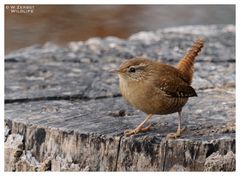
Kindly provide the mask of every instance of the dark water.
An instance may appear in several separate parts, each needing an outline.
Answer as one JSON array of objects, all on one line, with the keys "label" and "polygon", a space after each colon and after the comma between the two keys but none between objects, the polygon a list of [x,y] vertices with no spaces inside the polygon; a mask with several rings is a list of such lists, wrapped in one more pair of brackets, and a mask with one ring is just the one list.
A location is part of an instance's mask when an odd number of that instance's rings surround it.
[{"label": "dark water", "polygon": [[122,38],[126,38],[132,34],[140,31],[157,30],[158,28],[171,27],[186,25],[211,24],[235,24],[235,5],[150,5],[95,5],[91,6],[87,5],[40,5],[28,6],[24,5],[20,6],[14,5],[5,6],[5,49],[6,53],[27,46],[38,43],[44,43],[47,41],[51,41],[64,46],[67,42],[72,41],[86,40],[91,37],[95,37],[116,36]]}]

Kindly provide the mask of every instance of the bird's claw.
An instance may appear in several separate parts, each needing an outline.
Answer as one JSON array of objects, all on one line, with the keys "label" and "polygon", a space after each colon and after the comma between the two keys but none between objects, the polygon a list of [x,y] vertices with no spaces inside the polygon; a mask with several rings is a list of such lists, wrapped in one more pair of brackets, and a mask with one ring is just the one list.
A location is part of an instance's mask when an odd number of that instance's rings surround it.
[{"label": "bird's claw", "polygon": [[127,137],[141,132],[145,132],[150,130],[151,126],[151,124],[146,127],[143,127],[134,129],[130,130],[132,129],[128,130],[126,130],[124,131],[124,135]]},{"label": "bird's claw", "polygon": [[181,129],[179,127],[176,133],[169,133],[166,137],[167,141],[169,139],[175,139],[179,137],[180,137],[181,133],[187,129],[185,127]]}]

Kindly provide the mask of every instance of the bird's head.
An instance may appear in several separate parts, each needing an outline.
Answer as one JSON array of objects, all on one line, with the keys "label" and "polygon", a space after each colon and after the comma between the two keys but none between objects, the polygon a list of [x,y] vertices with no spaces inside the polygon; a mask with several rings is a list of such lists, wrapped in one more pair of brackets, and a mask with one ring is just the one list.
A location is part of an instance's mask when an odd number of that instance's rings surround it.
[{"label": "bird's head", "polygon": [[127,81],[140,81],[147,78],[146,77],[149,75],[149,66],[151,61],[145,59],[141,59],[137,58],[138,59],[131,59],[124,62],[120,65],[119,69],[115,71],[119,76],[121,78]]}]

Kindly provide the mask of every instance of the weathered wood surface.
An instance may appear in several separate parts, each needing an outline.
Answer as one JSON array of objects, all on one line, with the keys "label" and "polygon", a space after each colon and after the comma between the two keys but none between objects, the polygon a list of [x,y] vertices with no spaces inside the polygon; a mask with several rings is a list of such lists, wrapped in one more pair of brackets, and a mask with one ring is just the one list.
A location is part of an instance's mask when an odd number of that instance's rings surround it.
[{"label": "weathered wood surface", "polygon": [[[105,39],[92,38],[85,42],[70,43],[68,47],[62,48],[53,44],[37,45],[14,52],[6,56],[5,61],[5,170],[10,171],[32,170],[37,171],[49,170],[56,171],[70,170],[81,171],[97,170],[106,171],[158,171],[181,170],[196,170],[200,171],[221,170],[235,171],[235,27],[230,25],[223,26],[205,26],[170,28],[153,32],[144,32],[136,34],[125,40],[109,37]],[[107,71],[117,68],[124,59],[134,56],[143,56],[175,65],[198,35],[205,37],[206,43],[204,50],[197,59],[193,85],[199,96],[190,99],[183,111],[183,124],[188,128],[179,139],[165,141],[165,136],[170,132],[175,132],[177,125],[177,114],[161,116],[154,116],[151,120],[154,124],[152,131],[144,134],[140,134],[130,137],[123,137],[122,132],[126,129],[135,127],[144,119],[145,114],[130,107],[120,96],[117,77]]]}]

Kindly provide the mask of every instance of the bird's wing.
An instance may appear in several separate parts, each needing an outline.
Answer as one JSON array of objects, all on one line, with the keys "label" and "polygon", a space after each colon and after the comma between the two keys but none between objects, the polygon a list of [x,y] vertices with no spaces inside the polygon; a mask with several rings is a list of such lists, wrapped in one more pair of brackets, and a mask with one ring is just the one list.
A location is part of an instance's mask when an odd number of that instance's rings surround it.
[{"label": "bird's wing", "polygon": [[178,77],[174,77],[174,79],[170,76],[165,75],[165,76],[160,77],[156,82],[155,80],[155,88],[163,92],[168,96],[175,97],[190,97],[197,96],[197,95],[194,89],[185,82],[180,78]]}]

